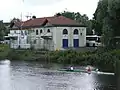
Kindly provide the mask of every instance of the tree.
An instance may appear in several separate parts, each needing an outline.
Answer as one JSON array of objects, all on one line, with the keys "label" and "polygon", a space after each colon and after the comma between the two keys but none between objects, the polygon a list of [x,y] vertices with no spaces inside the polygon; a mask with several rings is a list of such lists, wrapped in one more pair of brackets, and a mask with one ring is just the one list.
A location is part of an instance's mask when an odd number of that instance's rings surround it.
[{"label": "tree", "polygon": [[115,39],[116,36],[120,36],[120,24],[119,26],[120,22],[120,0],[101,0],[103,1],[99,1],[98,6],[94,14],[94,18],[95,22],[96,23],[94,28],[95,28],[96,31],[101,32],[102,32],[103,36],[104,45],[105,43],[107,47],[114,48],[112,47],[116,46],[117,43],[120,43],[120,39],[119,41]]},{"label": "tree", "polygon": [[4,40],[5,32],[6,34],[6,29],[3,23],[3,21],[0,21],[0,41]]},{"label": "tree", "polygon": [[120,36],[120,1],[118,0],[112,0],[108,1],[108,8],[110,23],[112,28],[114,29],[113,34],[114,32],[114,36]]},{"label": "tree", "polygon": [[93,26],[94,24],[94,30],[98,33],[96,34],[101,35],[104,33],[102,32],[104,19],[107,15],[109,13],[107,12],[108,6],[108,0],[100,0],[98,3],[97,9],[96,10],[94,14],[92,15],[94,15],[93,19],[94,21]]}]

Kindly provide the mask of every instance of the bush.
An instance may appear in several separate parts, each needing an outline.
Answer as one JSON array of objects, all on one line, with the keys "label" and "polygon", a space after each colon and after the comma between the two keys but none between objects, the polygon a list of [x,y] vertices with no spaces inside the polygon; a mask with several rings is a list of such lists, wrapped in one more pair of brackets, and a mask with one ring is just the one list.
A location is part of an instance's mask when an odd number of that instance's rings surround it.
[{"label": "bush", "polygon": [[100,48],[99,51],[91,52],[83,52],[85,53],[81,52],[78,52],[70,50],[66,51],[57,51],[49,53],[50,58],[51,56],[50,60],[51,62],[55,62],[65,64],[72,64],[87,65],[91,65],[97,67],[98,67],[103,70],[106,71],[114,71],[115,64],[116,60],[120,59],[120,50],[111,50],[113,51],[107,50],[101,49],[101,50],[100,52]]},{"label": "bush", "polygon": [[65,64],[74,64],[83,65],[81,66],[86,65],[91,65],[97,67],[98,67],[103,70],[106,71],[114,71],[115,63],[118,60],[120,60],[120,50],[116,49],[118,50],[108,50],[101,48],[103,49],[99,49],[93,52],[77,52],[72,50],[62,51],[48,51],[32,50],[19,50],[9,49],[8,46],[4,46],[4,50],[2,47],[2,52],[0,52],[0,58],[3,59],[7,58],[11,60],[38,60],[47,62],[51,62]]}]

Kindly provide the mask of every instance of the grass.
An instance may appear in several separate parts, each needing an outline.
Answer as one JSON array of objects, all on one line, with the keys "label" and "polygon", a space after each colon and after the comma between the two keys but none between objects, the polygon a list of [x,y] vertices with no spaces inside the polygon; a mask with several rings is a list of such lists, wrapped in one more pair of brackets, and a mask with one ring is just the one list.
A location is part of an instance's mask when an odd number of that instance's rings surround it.
[{"label": "grass", "polygon": [[5,44],[0,44],[0,59],[6,59],[7,56],[10,50],[9,45]]}]

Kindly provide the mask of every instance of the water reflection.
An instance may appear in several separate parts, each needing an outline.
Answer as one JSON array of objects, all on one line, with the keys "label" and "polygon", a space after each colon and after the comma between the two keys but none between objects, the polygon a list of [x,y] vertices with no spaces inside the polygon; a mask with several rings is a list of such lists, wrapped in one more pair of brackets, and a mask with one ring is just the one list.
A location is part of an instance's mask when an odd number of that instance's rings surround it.
[{"label": "water reflection", "polygon": [[38,62],[13,62],[10,64],[0,64],[0,90],[116,90],[112,88],[108,88],[114,85],[114,76],[92,74],[72,72],[63,72],[56,70],[64,67],[61,65],[54,65],[42,64]]},{"label": "water reflection", "polygon": [[10,75],[11,77],[10,72],[10,62],[9,62],[5,60],[6,61],[1,61],[0,64],[0,90],[9,90],[7,89],[11,90],[11,84],[10,86],[11,82],[11,78]]}]

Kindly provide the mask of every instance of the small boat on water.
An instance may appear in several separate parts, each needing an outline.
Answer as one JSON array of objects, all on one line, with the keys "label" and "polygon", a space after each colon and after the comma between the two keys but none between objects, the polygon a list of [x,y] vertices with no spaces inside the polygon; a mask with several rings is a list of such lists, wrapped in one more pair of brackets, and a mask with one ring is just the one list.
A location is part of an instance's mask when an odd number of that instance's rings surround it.
[{"label": "small boat on water", "polygon": [[93,69],[91,69],[91,67],[84,68],[82,69],[77,69],[72,67],[74,66],[72,66],[66,69],[62,69],[58,70],[60,71],[73,72],[78,72],[89,73],[90,74]]},{"label": "small boat on water", "polygon": [[95,74],[99,74],[110,75],[114,75],[114,73],[104,72],[100,72],[99,69],[95,68],[88,67],[84,69],[75,69],[72,67],[68,68],[70,69],[60,69],[59,71],[72,72],[79,72],[91,74],[91,73]]},{"label": "small boat on water", "polygon": [[96,70],[94,71],[90,71],[77,69],[72,70],[68,69],[61,69],[58,71],[67,72],[79,72],[91,74],[91,73],[95,74],[99,74],[110,75],[114,75],[114,73],[105,72],[101,72]]},{"label": "small boat on water", "polygon": [[64,69],[60,69],[59,71],[71,72],[84,72],[80,70],[76,70]]},{"label": "small boat on water", "polygon": [[90,72],[89,72],[86,70],[74,69],[73,70],[69,69],[60,69],[59,71],[72,72],[79,72],[88,73],[92,73]]}]

